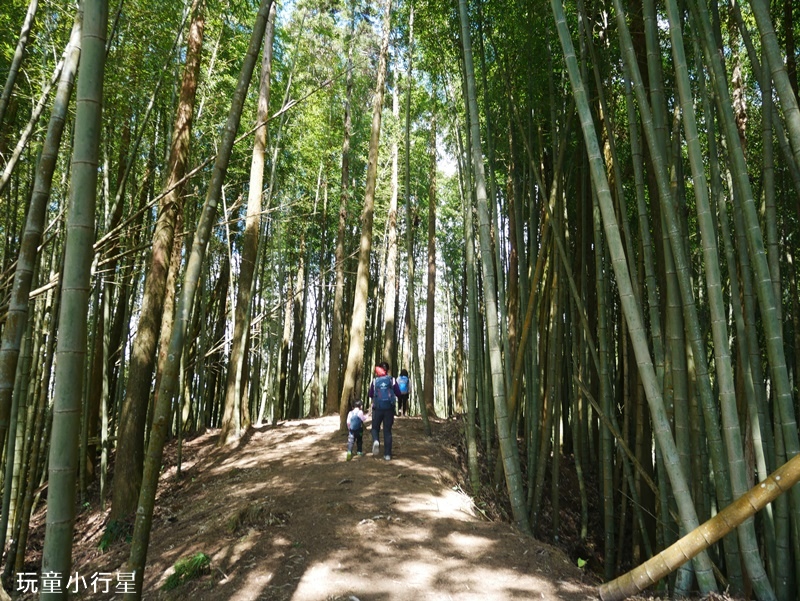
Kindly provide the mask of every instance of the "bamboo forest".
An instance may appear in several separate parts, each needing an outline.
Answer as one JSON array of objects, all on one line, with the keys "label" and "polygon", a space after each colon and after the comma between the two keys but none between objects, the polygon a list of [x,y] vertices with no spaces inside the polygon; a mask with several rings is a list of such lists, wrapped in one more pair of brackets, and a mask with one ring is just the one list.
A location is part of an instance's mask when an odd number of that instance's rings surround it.
[{"label": "bamboo forest", "polygon": [[707,598],[800,601],[800,113],[797,70],[800,5],[790,0],[50,0],[0,0],[0,480],[1,599],[227,599],[314,600]]}]

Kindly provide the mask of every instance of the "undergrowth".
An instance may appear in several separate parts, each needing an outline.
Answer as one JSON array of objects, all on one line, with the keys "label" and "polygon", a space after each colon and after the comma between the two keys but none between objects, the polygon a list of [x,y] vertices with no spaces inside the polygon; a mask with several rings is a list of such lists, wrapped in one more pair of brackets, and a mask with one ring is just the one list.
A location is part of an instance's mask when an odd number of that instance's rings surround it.
[{"label": "undergrowth", "polygon": [[169,591],[174,589],[188,581],[196,579],[210,572],[210,568],[211,558],[204,553],[198,551],[195,555],[183,558],[177,561],[174,566],[175,570],[167,579],[161,589]]}]

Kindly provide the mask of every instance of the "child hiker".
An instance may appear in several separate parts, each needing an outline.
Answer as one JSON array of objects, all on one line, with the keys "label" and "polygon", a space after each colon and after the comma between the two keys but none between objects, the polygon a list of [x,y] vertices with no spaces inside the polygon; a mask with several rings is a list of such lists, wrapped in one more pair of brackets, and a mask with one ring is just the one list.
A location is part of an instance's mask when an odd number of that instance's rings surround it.
[{"label": "child hiker", "polygon": [[397,395],[397,405],[398,403],[397,412],[398,416],[407,416],[409,411],[408,399],[409,399],[410,386],[409,375],[407,369],[402,369],[399,376],[396,381],[399,392]]},{"label": "child hiker", "polygon": [[363,425],[366,420],[366,417],[362,410],[363,402],[357,399],[354,403],[354,407],[349,413],[347,417],[348,437],[346,460],[351,461],[353,454],[353,444],[356,443],[357,453],[361,457],[363,454],[362,450],[363,444]]}]

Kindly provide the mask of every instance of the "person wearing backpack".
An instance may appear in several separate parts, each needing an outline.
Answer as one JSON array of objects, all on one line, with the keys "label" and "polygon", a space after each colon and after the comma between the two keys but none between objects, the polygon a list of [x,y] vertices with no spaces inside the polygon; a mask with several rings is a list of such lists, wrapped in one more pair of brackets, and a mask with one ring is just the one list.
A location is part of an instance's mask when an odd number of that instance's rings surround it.
[{"label": "person wearing backpack", "polygon": [[366,417],[362,410],[363,402],[357,399],[354,403],[354,407],[349,413],[347,417],[348,437],[346,461],[351,461],[353,454],[353,448],[355,442],[357,451],[358,456],[363,456],[363,425],[366,420]]},{"label": "person wearing backpack", "polygon": [[397,411],[398,416],[408,416],[409,407],[408,402],[410,390],[410,383],[408,371],[406,369],[402,369],[399,376],[396,381],[398,391],[397,395],[398,413]]},{"label": "person wearing backpack", "polygon": [[396,401],[399,390],[395,381],[389,373],[389,366],[387,362],[382,362],[375,366],[375,378],[370,385],[368,396],[373,399],[372,412],[372,430],[373,446],[372,453],[374,457],[380,457],[380,430],[382,424],[384,429],[384,459],[388,461],[392,459],[392,427],[395,415]]}]

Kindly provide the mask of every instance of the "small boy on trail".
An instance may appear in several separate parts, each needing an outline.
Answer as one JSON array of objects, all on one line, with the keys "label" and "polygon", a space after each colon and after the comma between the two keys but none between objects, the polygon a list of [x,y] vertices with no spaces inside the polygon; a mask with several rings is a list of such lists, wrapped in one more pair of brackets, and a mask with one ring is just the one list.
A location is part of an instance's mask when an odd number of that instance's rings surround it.
[{"label": "small boy on trail", "polygon": [[398,407],[397,416],[407,416],[409,409],[408,402],[410,390],[410,383],[408,371],[405,368],[401,370],[400,375],[396,380],[399,393],[397,395]]},{"label": "small boy on trail", "polygon": [[392,457],[392,427],[395,414],[397,396],[400,392],[397,384],[394,379],[389,373],[389,363],[382,362],[375,366],[375,378],[370,385],[368,396],[373,399],[372,414],[372,432],[373,444],[372,453],[374,457],[380,457],[380,427],[384,425],[384,460],[390,461]]},{"label": "small boy on trail", "polygon": [[354,403],[354,407],[349,413],[347,417],[348,437],[346,461],[351,461],[353,454],[353,445],[356,444],[357,452],[358,456],[363,456],[363,425],[366,420],[366,417],[362,410],[363,402],[357,399]]}]

